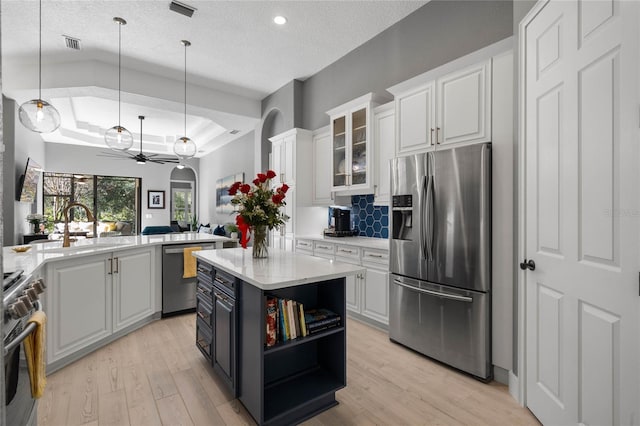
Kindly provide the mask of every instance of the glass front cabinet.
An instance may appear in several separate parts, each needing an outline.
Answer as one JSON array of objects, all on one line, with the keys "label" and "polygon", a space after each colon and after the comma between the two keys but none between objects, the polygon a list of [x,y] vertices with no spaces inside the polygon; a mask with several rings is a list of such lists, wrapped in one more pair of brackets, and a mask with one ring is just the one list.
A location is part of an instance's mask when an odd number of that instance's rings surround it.
[{"label": "glass front cabinet", "polygon": [[332,191],[348,194],[360,194],[373,193],[373,177],[374,163],[372,157],[374,153],[371,129],[373,107],[378,104],[372,92],[348,103],[335,108],[326,113],[330,116],[331,126],[332,152],[331,160],[332,180]]}]

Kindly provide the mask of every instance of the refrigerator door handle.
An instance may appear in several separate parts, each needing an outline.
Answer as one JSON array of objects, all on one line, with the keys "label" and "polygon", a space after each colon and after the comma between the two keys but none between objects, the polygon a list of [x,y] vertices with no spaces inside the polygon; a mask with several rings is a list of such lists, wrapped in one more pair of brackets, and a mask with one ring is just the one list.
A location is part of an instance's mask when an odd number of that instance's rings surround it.
[{"label": "refrigerator door handle", "polygon": [[426,243],[427,260],[433,261],[433,244],[434,222],[434,204],[433,189],[434,181],[433,176],[429,176],[429,178],[426,192],[427,216]]},{"label": "refrigerator door handle", "polygon": [[394,278],[394,283],[401,286],[414,291],[421,293],[427,294],[433,296],[469,303],[474,302],[472,297],[463,296],[452,294],[439,292],[420,288],[415,287],[404,283]]},{"label": "refrigerator door handle", "polygon": [[425,232],[426,227],[425,222],[425,215],[426,193],[426,188],[427,176],[423,176],[421,180],[421,185],[419,194],[420,198],[419,204],[420,206],[420,230],[419,235],[420,239],[419,243],[420,247],[420,255],[422,259],[427,259],[427,255],[425,245],[425,239],[426,241]]}]

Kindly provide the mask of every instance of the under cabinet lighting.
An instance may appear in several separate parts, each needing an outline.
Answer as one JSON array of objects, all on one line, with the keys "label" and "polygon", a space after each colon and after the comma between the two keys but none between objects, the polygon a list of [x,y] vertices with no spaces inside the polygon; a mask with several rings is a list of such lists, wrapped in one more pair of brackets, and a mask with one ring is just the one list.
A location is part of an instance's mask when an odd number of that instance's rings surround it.
[{"label": "under cabinet lighting", "polygon": [[287,23],[287,19],[283,16],[279,15],[273,18],[274,23],[275,23],[278,25],[283,25]]}]

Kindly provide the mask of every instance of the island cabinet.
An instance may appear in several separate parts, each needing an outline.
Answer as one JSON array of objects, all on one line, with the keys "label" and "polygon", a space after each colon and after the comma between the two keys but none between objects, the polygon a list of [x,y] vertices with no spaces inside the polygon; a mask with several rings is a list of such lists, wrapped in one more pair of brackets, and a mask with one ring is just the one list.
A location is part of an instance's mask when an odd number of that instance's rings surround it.
[{"label": "island cabinet", "polygon": [[[197,314],[198,346],[220,377],[226,380],[229,371],[215,367],[217,354],[221,352],[229,358],[220,359],[232,367],[237,362],[237,368],[233,370],[237,386],[232,390],[258,424],[297,424],[337,404],[334,392],[346,386],[346,325],[345,278],[363,272],[361,267],[333,262],[305,255],[272,249],[268,259],[251,259],[251,250],[232,249],[221,251],[202,251],[195,254],[201,264],[203,288],[209,283],[215,295],[210,299],[215,305],[211,319],[203,318]],[[267,302],[270,298],[293,300],[303,305],[305,312],[313,308],[325,308],[337,314],[340,320],[329,328],[291,340],[279,339],[267,347]],[[236,305],[223,307],[223,303],[215,302],[216,278],[222,275],[227,279],[233,277]],[[225,344],[223,351],[218,347]],[[208,320],[212,327],[205,325]],[[238,316],[232,314],[234,308]]]},{"label": "island cabinet", "polygon": [[73,358],[78,358],[93,349],[93,345],[153,315],[155,306],[155,257],[153,248],[139,248],[83,257],[80,261],[73,259],[52,263],[48,268],[49,289],[46,296],[45,308],[49,315],[47,358],[49,372]]}]

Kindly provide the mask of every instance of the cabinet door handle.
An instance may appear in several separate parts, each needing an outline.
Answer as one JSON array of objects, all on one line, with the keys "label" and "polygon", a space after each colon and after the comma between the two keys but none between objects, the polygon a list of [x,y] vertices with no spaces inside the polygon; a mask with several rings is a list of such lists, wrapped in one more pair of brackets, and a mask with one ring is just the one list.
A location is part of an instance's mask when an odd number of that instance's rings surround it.
[{"label": "cabinet door handle", "polygon": [[284,183],[285,181],[285,174],[283,173],[280,174],[280,179],[281,183]]},{"label": "cabinet door handle", "polygon": [[117,256],[115,259],[114,257],[114,261],[115,267],[114,273],[119,273],[119,260]]},{"label": "cabinet door handle", "polygon": [[377,254],[367,254],[367,256],[377,258],[381,258],[384,256]]},{"label": "cabinet door handle", "polygon": [[430,131],[430,142],[432,146],[434,143],[433,134],[434,136],[434,128],[431,128]]},{"label": "cabinet door handle", "polygon": [[349,253],[349,254],[353,254],[353,251],[352,250],[344,249],[339,249],[340,252]]},{"label": "cabinet door handle", "polygon": [[328,250],[331,248],[327,246],[318,245],[317,247],[321,249]]},{"label": "cabinet door handle", "polygon": [[438,127],[436,127],[436,144],[440,144],[439,135],[439,131],[442,130]]},{"label": "cabinet door handle", "polygon": [[107,274],[112,274],[113,270],[112,258],[110,258],[108,259],[109,265]]}]

